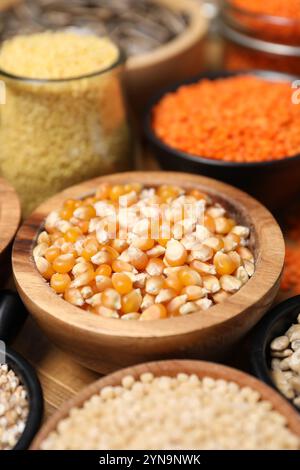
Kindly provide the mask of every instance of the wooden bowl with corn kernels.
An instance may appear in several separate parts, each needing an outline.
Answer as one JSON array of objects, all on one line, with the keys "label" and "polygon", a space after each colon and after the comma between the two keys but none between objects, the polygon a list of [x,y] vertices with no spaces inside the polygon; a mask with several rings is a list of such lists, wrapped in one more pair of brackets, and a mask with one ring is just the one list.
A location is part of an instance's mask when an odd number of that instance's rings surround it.
[{"label": "wooden bowl with corn kernels", "polygon": [[[131,172],[100,177],[70,188],[43,203],[24,223],[17,235],[13,250],[13,268],[16,284],[23,301],[40,327],[53,342],[84,366],[102,373],[107,373],[122,367],[151,360],[171,358],[196,358],[209,359],[220,358],[227,352],[260,320],[271,305],[278,291],[284,260],[284,241],[280,228],[268,210],[250,196],[232,187],[213,179],[182,173],[154,172]],[[197,308],[187,315],[188,296],[181,297],[183,309],[169,315],[170,304],[161,307],[164,318],[141,322],[144,310],[138,320],[123,321],[124,317],[108,319],[106,313],[112,310],[99,305],[96,310],[92,307],[93,315],[85,303],[83,309],[70,303],[55,292],[39,272],[33,255],[39,235],[45,230],[45,218],[53,211],[59,211],[67,200],[76,201],[77,207],[84,198],[94,196],[100,187],[117,188],[138,183],[145,188],[145,194],[162,187],[180,188],[180,194],[205,194],[208,202],[224,209],[228,215],[239,227],[246,226],[249,233],[248,248],[253,254],[255,268],[252,276],[236,293],[228,294],[221,301],[207,309]],[[169,242],[174,248],[174,240],[167,242],[164,258],[168,274],[171,268]],[[206,295],[211,295],[206,288],[207,276],[202,276],[201,283],[206,290]],[[159,309],[156,304],[150,311],[156,315]],[[105,276],[97,276],[96,285],[102,280]],[[100,300],[104,303],[103,292],[100,288]],[[53,272],[49,278],[53,287]],[[167,210],[171,203],[167,198]],[[171,274],[177,274],[176,268]],[[80,262],[80,257],[75,261]]]}]

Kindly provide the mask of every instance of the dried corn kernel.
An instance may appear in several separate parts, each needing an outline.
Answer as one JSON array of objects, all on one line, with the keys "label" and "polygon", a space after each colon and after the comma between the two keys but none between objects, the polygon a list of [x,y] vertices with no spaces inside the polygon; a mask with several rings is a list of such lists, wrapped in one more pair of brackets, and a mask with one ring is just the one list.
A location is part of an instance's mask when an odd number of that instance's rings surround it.
[{"label": "dried corn kernel", "polygon": [[56,293],[63,293],[67,290],[71,283],[71,279],[69,275],[65,274],[56,273],[52,275],[50,282],[51,287],[55,290]]},{"label": "dried corn kernel", "polygon": [[[61,218],[60,212],[54,212],[48,216],[46,230],[38,238],[38,243],[34,250],[35,260],[40,273],[69,302],[87,311],[108,318],[148,320],[184,315],[209,308],[213,305],[221,302],[240,289],[252,275],[255,267],[252,252],[247,248],[249,232],[246,227],[236,224],[219,203],[214,204],[211,199],[200,194],[196,197],[176,187],[150,188],[132,189],[133,185],[101,185],[97,197],[89,197],[82,201],[68,200],[62,209],[73,211],[73,215],[68,221]],[[133,191],[135,195],[128,216],[124,216],[123,207],[118,206],[118,202],[124,202],[124,197],[131,197]],[[108,214],[115,210],[116,238],[111,239],[112,228],[106,230]],[[184,204],[201,206],[201,214],[196,215],[184,210]],[[83,222],[82,218],[89,219],[88,232],[84,235],[79,225]],[[166,235],[168,227],[170,232],[179,239],[170,238]],[[179,237],[175,227],[184,229]],[[157,207],[162,201],[167,203]],[[151,232],[153,226],[156,236]],[[152,220],[153,215],[159,219]],[[60,277],[68,273],[68,277]],[[164,234],[161,239],[161,229]]]},{"label": "dried corn kernel", "polygon": [[141,320],[145,321],[156,320],[162,319],[167,317],[167,311],[165,306],[161,304],[155,304],[147,309],[141,314],[140,319]]},{"label": "dried corn kernel", "polygon": [[130,278],[126,274],[122,273],[114,273],[112,276],[112,283],[117,292],[121,294],[122,295],[128,294],[133,288],[133,284]]}]

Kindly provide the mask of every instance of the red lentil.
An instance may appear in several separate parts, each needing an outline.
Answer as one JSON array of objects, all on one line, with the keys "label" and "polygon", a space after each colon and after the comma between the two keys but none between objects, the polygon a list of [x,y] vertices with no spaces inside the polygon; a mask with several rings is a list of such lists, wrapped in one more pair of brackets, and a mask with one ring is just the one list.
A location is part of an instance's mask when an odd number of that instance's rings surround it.
[{"label": "red lentil", "polygon": [[257,77],[245,75],[215,80],[203,80],[197,83],[182,86],[174,92],[166,94],[153,109],[153,128],[156,134],[163,142],[171,147],[187,153],[211,159],[241,162],[253,162],[277,160],[293,156],[300,152],[300,107],[292,103],[292,91],[290,83],[284,82],[273,82]]},{"label": "red lentil", "polygon": [[295,19],[300,19],[300,0],[249,0],[231,0],[231,3],[235,6],[253,13],[268,14],[266,15]]},{"label": "red lentil", "polygon": [[285,236],[287,244],[286,249],[285,265],[281,285],[281,289],[285,291],[290,291],[294,294],[300,294],[300,224],[299,217],[295,216],[290,217],[287,223],[288,227]]}]

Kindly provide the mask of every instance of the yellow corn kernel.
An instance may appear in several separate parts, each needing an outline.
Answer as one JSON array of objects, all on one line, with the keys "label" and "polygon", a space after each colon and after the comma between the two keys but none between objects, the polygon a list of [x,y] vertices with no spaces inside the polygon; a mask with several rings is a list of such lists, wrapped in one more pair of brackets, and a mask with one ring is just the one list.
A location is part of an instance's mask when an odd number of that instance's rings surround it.
[{"label": "yellow corn kernel", "polygon": [[73,243],[75,243],[81,236],[82,238],[82,231],[77,227],[72,227],[68,229],[64,236],[66,241]]},{"label": "yellow corn kernel", "polygon": [[51,265],[48,260],[42,257],[37,257],[35,260],[37,268],[40,273],[46,280],[50,280],[52,276],[54,273],[54,271]]},{"label": "yellow corn kernel", "polygon": [[44,243],[48,245],[49,247],[50,243],[50,238],[49,234],[45,231],[44,231],[40,233],[38,237],[37,242],[39,244]]},{"label": "yellow corn kernel", "polygon": [[46,260],[50,263],[54,263],[52,262],[61,254],[61,250],[59,247],[55,246],[51,246],[46,250],[45,255]]},{"label": "yellow corn kernel", "polygon": [[131,272],[134,270],[134,266],[122,260],[117,259],[112,262],[112,269],[113,271],[118,273],[125,272]]},{"label": "yellow corn kernel", "polygon": [[214,258],[214,265],[216,269],[217,272],[220,276],[228,274],[231,274],[236,270],[237,266],[236,264],[230,256],[224,253],[220,252],[216,254]]},{"label": "yellow corn kernel", "polygon": [[80,220],[86,221],[90,221],[92,218],[96,217],[96,212],[95,208],[91,205],[87,204],[89,205],[83,205],[75,210],[74,212],[74,216]]},{"label": "yellow corn kernel", "polygon": [[206,214],[204,217],[204,219],[203,223],[206,228],[212,233],[214,233],[216,230],[215,220],[210,216]]},{"label": "yellow corn kernel", "polygon": [[122,310],[124,314],[127,314],[133,312],[138,312],[142,303],[142,297],[141,293],[139,289],[136,289],[125,295],[122,299]]},{"label": "yellow corn kernel", "polygon": [[173,199],[177,197],[181,193],[181,189],[175,186],[163,185],[159,187],[157,191],[157,195],[164,201],[168,201],[169,199]]},{"label": "yellow corn kernel", "polygon": [[101,301],[104,306],[113,310],[119,310],[121,307],[121,298],[120,294],[116,290],[111,288],[108,288],[103,291],[101,298]]},{"label": "yellow corn kernel", "polygon": [[126,193],[125,187],[122,185],[115,185],[111,187],[109,193],[109,198],[114,202],[118,202],[120,197]]},{"label": "yellow corn kernel", "polygon": [[65,220],[69,221],[73,216],[73,209],[67,207],[63,207],[60,212],[59,214],[62,219]]},{"label": "yellow corn kernel", "polygon": [[149,259],[147,255],[143,251],[139,249],[134,247],[130,247],[128,250],[128,254],[130,262],[137,270],[142,271],[146,268]]},{"label": "yellow corn kernel", "polygon": [[117,319],[120,318],[118,312],[115,310],[109,308],[102,305],[101,305],[94,308],[94,312],[99,315],[105,318]]},{"label": "yellow corn kernel", "polygon": [[117,238],[117,239],[112,240],[111,244],[112,248],[114,248],[118,253],[122,253],[124,250],[128,248],[128,244],[126,240]]},{"label": "yellow corn kernel", "polygon": [[106,246],[102,248],[101,251],[106,252],[110,255],[112,261],[118,258],[119,256],[119,252],[112,247],[110,246]]},{"label": "yellow corn kernel", "polygon": [[158,295],[161,289],[163,288],[164,284],[164,277],[162,276],[152,276],[154,277],[150,277],[146,282],[145,290],[148,294],[153,295]]},{"label": "yellow corn kernel", "polygon": [[191,285],[184,287],[181,292],[181,295],[186,295],[188,301],[194,301],[203,298],[205,294],[205,289],[204,289],[198,285]]},{"label": "yellow corn kernel", "polygon": [[187,301],[187,295],[183,294],[185,295],[181,295],[174,298],[167,304],[167,311],[169,315],[173,316],[177,316],[180,314],[179,310],[182,305],[184,305]]},{"label": "yellow corn kernel", "polygon": [[245,260],[249,261],[253,263],[254,261],[254,257],[250,250],[246,247],[241,246],[236,250],[243,260]]},{"label": "yellow corn kernel", "polygon": [[95,282],[97,291],[99,292],[103,292],[105,289],[113,287],[112,286],[112,280],[110,277],[103,275],[97,275],[95,278]]},{"label": "yellow corn kernel", "polygon": [[81,230],[82,234],[87,234],[89,230],[89,221],[79,220],[77,224],[78,228]]},{"label": "yellow corn kernel", "polygon": [[183,269],[179,271],[178,276],[183,286],[199,285],[200,287],[202,284],[202,280],[200,275],[197,271],[190,268],[183,268]]},{"label": "yellow corn kernel", "polygon": [[232,229],[235,225],[235,221],[233,219],[224,217],[216,217],[215,220],[216,233],[224,235],[228,234]]},{"label": "yellow corn kernel", "polygon": [[159,238],[157,241],[159,245],[160,245],[165,248],[167,245],[167,244],[170,240],[170,238]]},{"label": "yellow corn kernel", "polygon": [[154,247],[155,241],[149,238],[138,238],[134,240],[133,241],[133,246],[140,249],[140,250],[145,251],[152,249]]},{"label": "yellow corn kernel", "polygon": [[178,276],[179,275],[174,274],[167,277],[164,282],[164,287],[167,288],[175,290],[179,295],[180,292],[183,288],[184,287],[181,281]]},{"label": "yellow corn kernel", "polygon": [[79,200],[69,199],[64,201],[63,206],[64,209],[68,209],[73,211],[80,205],[80,201]]},{"label": "yellow corn kernel", "polygon": [[157,320],[165,318],[168,316],[166,307],[162,304],[156,304],[151,306],[147,309],[141,314],[140,319],[142,321],[146,321]]},{"label": "yellow corn kernel", "polygon": [[217,274],[216,271],[215,266],[211,264],[202,262],[198,260],[194,260],[190,263],[190,267],[194,270],[195,270],[201,275],[205,274],[209,274],[213,275]]},{"label": "yellow corn kernel", "polygon": [[130,184],[126,184],[124,187],[125,192],[128,193],[132,192],[133,191],[137,193],[140,193],[142,191],[143,187],[143,185],[139,183],[132,183]]},{"label": "yellow corn kernel", "polygon": [[95,276],[105,276],[110,277],[112,273],[112,269],[110,265],[106,264],[103,264],[98,267],[95,272]]},{"label": "yellow corn kernel", "polygon": [[206,200],[207,198],[207,196],[200,191],[196,189],[194,189],[190,191],[189,190],[188,195],[193,197],[198,200],[202,200],[202,199]]},{"label": "yellow corn kernel", "polygon": [[217,277],[212,275],[207,275],[203,276],[203,284],[204,288],[208,290],[209,292],[213,294],[218,292],[221,288],[220,283]]},{"label": "yellow corn kernel", "polygon": [[82,250],[81,256],[87,260],[88,261],[97,253],[99,249],[99,245],[98,241],[94,238],[95,239],[88,239],[84,241],[83,246],[83,252]]},{"label": "yellow corn kernel", "polygon": [[230,296],[230,294],[221,289],[221,290],[212,296],[213,299],[215,303],[221,303],[228,299]]},{"label": "yellow corn kernel", "polygon": [[122,295],[128,294],[133,288],[133,284],[131,280],[126,274],[122,273],[114,273],[112,277],[112,282],[113,286],[118,293]]},{"label": "yellow corn kernel", "polygon": [[108,199],[110,195],[111,187],[108,183],[102,183],[98,188],[96,192],[95,197],[99,200],[101,200]]},{"label": "yellow corn kernel", "polygon": [[85,302],[83,298],[79,289],[75,288],[67,288],[64,294],[64,299],[70,303],[76,306],[81,307],[83,306]]},{"label": "yellow corn kernel", "polygon": [[187,252],[183,245],[178,241],[176,240],[170,240],[167,245],[165,256],[165,259],[168,265],[172,267],[177,266],[182,266],[186,262],[187,256]]},{"label": "yellow corn kernel", "polygon": [[224,242],[221,238],[215,237],[209,237],[209,238],[203,241],[203,244],[208,247],[213,249],[216,253],[224,248]]},{"label": "yellow corn kernel", "polygon": [[151,276],[159,276],[162,274],[165,267],[165,266],[162,260],[158,258],[153,258],[155,259],[150,259],[146,267],[146,272]]},{"label": "yellow corn kernel", "polygon": [[55,292],[59,294],[60,294],[64,293],[66,289],[70,286],[71,282],[71,277],[67,274],[56,273],[51,277],[50,284],[50,285]]},{"label": "yellow corn kernel", "polygon": [[240,242],[241,241],[239,236],[233,233],[229,233],[226,237],[223,238],[225,252],[228,252],[234,250],[239,246]]},{"label": "yellow corn kernel", "polygon": [[57,273],[61,273],[62,274],[70,272],[73,268],[75,264],[75,259],[73,254],[62,254],[55,259],[53,263],[53,268]]}]

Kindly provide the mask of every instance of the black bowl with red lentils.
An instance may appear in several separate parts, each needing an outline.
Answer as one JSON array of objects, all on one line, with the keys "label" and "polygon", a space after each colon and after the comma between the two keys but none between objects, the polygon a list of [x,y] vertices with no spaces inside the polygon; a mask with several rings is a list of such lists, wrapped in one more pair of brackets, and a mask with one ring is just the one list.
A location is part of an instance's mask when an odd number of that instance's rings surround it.
[{"label": "black bowl with red lentils", "polygon": [[207,73],[163,90],[151,101],[145,115],[144,130],[150,148],[164,170],[186,171],[215,178],[236,186],[250,193],[274,211],[281,209],[298,195],[300,182],[300,94],[298,89],[294,88],[297,77],[282,73],[254,70],[248,71],[228,72],[224,71]]}]

